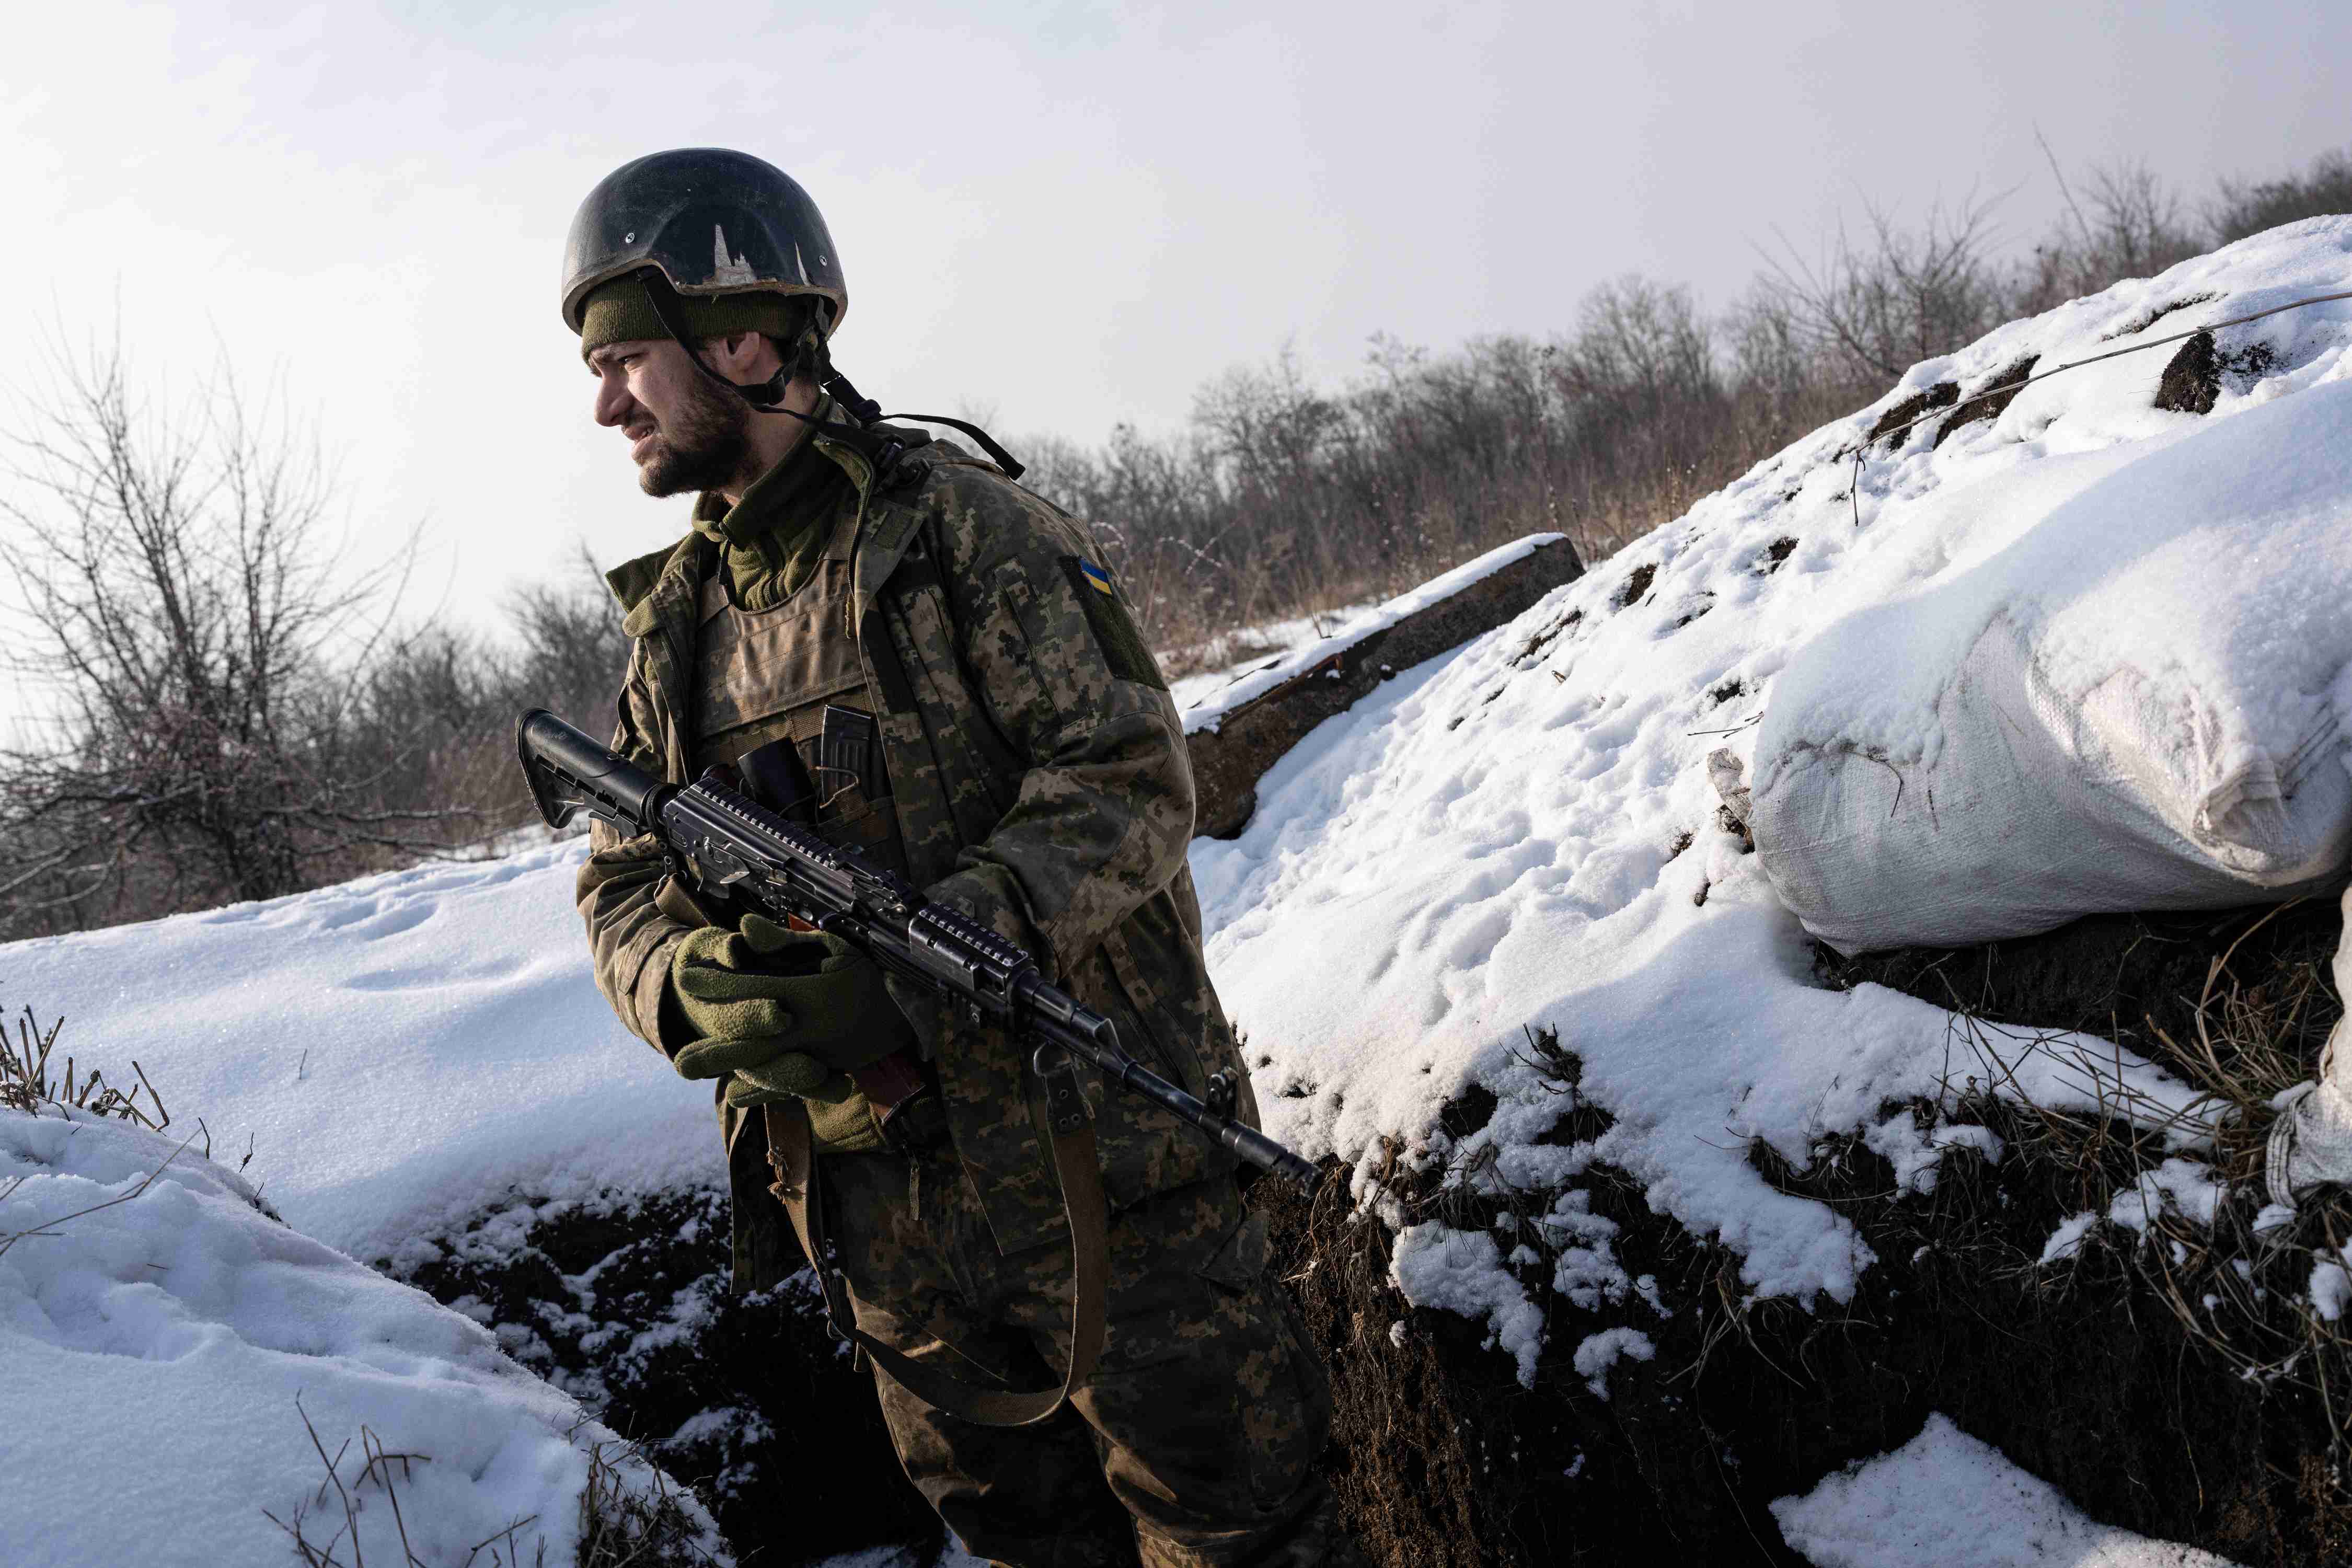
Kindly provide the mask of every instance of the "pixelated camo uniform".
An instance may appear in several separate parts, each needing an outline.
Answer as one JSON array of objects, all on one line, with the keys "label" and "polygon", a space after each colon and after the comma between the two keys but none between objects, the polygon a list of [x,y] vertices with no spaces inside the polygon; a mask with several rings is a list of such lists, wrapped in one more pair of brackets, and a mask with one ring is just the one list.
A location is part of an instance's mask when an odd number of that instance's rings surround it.
[{"label": "pixelated camo uniform", "polygon": [[[858,451],[822,437],[752,488],[772,509],[821,513],[790,532],[811,561],[771,563],[803,589],[791,608],[844,620],[832,647],[790,638],[797,677],[759,649],[757,618],[726,616],[712,584],[760,545],[730,538],[707,506],[695,536],[613,574],[634,645],[615,747],[674,780],[778,734],[810,742],[812,700],[783,711],[761,682],[865,710],[880,721],[889,822],[852,836],[903,865],[913,882],[1036,953],[1045,974],[1115,1021],[1130,1050],[1197,1095],[1220,1068],[1244,1085],[1241,1116],[1256,1122],[1246,1079],[1200,956],[1198,910],[1184,858],[1193,815],[1191,776],[1175,708],[1082,526],[948,444],[902,430],[911,447],[879,490]],[[1226,1152],[1139,1098],[1112,1096],[1082,1067],[1096,1111],[1114,1265],[1105,1355],[1073,1409],[1043,1426],[1003,1431],[961,1424],[879,1377],[885,1411],[909,1474],[971,1550],[1007,1563],[1314,1563],[1337,1559],[1330,1498],[1311,1469],[1328,1422],[1326,1375],[1265,1268],[1263,1222],[1244,1219]],[[937,1068],[950,1142],[919,1157],[841,1152],[824,1157],[833,1231],[862,1328],[910,1354],[1034,1385],[1066,1357],[1070,1252],[1024,1050],[1007,1036],[894,987]],[[600,826],[579,884],[601,987],[631,1028],[669,1052],[660,1007],[673,946],[685,931],[650,840],[621,841]],[[738,1284],[771,1284],[801,1261],[767,1184],[762,1119],[721,1111],[734,1187]]]},{"label": "pixelated camo uniform", "polygon": [[[1227,1068],[1244,1085],[1240,1115],[1255,1122],[1245,1075],[1200,953],[1198,907],[1186,862],[1194,798],[1178,713],[1123,608],[1086,574],[1096,554],[1084,527],[953,447],[910,432],[887,491],[877,491],[857,451],[821,436],[786,465],[828,459],[851,480],[809,498],[856,521],[847,609],[865,702],[878,719],[900,851],[913,884],[1031,951],[1047,977],[1114,1020],[1129,1052],[1197,1095],[1211,1072]],[[1042,1092],[1033,1092],[1024,1049],[1006,1033],[893,986],[936,1066],[952,1141],[1000,1247],[1013,1253],[1055,1238],[1064,1226],[1059,1192],[1041,1138]],[[674,782],[691,778],[701,757],[696,652],[705,581],[719,564],[719,543],[702,531],[611,574],[635,645],[621,696],[615,750]],[[634,1033],[672,1052],[685,1041],[663,1038],[661,1004],[675,946],[691,927],[663,911],[659,852],[649,837],[625,843],[600,823],[578,884],[599,986]],[[1081,1067],[1096,1106],[1106,1194],[1112,1208],[1234,1170],[1234,1158],[1160,1110],[1125,1093],[1105,1104],[1099,1077]],[[761,1286],[799,1266],[781,1213],[765,1201],[739,1203],[738,1283]],[[724,1127],[740,1199],[767,1185],[761,1117],[728,1115]]]}]

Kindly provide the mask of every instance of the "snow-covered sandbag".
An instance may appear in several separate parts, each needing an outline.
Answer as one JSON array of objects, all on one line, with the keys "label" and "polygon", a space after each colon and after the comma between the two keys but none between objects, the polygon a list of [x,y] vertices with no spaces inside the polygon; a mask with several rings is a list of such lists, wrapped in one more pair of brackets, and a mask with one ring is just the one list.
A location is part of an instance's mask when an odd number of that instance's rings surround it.
[{"label": "snow-covered sandbag", "polygon": [[[153,1568],[296,1562],[291,1528],[340,1562],[414,1560],[435,1563],[487,1563],[495,1538],[506,1561],[573,1562],[594,1453],[613,1467],[605,1491],[644,1500],[658,1487],[677,1500],[672,1516],[715,1561],[730,1561],[701,1506],[625,1453],[618,1436],[505,1355],[490,1330],[291,1229],[262,1211],[255,1188],[173,1137],[51,1108],[40,1117],[0,1109],[0,1450],[9,1502],[0,1508],[0,1561],[16,1568]],[[331,1482],[312,1435],[339,1463]],[[368,1467],[373,1453],[411,1457]]]},{"label": "snow-covered sandbag", "polygon": [[[2352,1014],[2338,1021],[2322,1050],[2316,1079],[2291,1089],[2284,1098],[2266,1151],[2265,1180],[2273,1204],[2292,1207],[2298,1195],[2321,1183],[2352,1184],[2352,1048],[2345,1040]],[[2332,964],[2338,996],[2352,997],[2352,888],[2342,896],[2347,929]]]},{"label": "snow-covered sandbag", "polygon": [[1912,944],[1955,945],[2039,932],[2092,912],[2228,906],[2287,895],[2336,871],[2352,839],[2352,773],[2346,766],[2344,668],[2352,658],[2352,384],[2332,381],[2211,423],[2183,414],[2153,437],[2027,463],[1927,499],[1902,519],[1906,542],[1871,562],[1883,592],[1807,645],[1774,685],[1755,749],[1753,829],[1767,876],[1811,933],[1845,953]]}]

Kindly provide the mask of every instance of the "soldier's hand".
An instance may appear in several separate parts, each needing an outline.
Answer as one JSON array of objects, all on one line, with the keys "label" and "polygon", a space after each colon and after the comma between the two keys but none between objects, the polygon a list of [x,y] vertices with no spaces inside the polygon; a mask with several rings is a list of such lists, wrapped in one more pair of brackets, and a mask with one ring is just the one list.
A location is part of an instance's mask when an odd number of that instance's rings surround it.
[{"label": "soldier's hand", "polygon": [[[688,932],[673,953],[669,987],[681,1015],[702,1044],[743,1043],[782,1037],[794,1026],[786,980],[814,972],[828,952],[814,933],[795,933],[765,920],[747,916],[743,932],[709,926]],[[682,1052],[678,1069],[689,1078],[717,1077],[742,1060],[761,1060],[781,1046],[763,1050],[698,1053],[701,1070],[688,1071]]]},{"label": "soldier's hand", "polygon": [[805,1053],[786,1050],[760,1064],[738,1068],[730,1076],[724,1095],[728,1106],[741,1110],[800,1098],[837,1105],[855,1091],[856,1083],[846,1073],[835,1069]]},{"label": "soldier's hand", "polygon": [[818,932],[795,932],[757,915],[747,915],[738,933],[710,927],[688,934],[672,960],[671,985],[682,1016],[701,1037],[679,1051],[673,1063],[683,1077],[698,1079],[762,1070],[782,1092],[808,1096],[826,1081],[821,1076],[806,1089],[782,1087],[808,1079],[808,1071],[779,1066],[779,1057],[801,1055],[829,1074],[860,1068],[913,1044],[912,1031],[888,994],[879,968],[843,940]]}]

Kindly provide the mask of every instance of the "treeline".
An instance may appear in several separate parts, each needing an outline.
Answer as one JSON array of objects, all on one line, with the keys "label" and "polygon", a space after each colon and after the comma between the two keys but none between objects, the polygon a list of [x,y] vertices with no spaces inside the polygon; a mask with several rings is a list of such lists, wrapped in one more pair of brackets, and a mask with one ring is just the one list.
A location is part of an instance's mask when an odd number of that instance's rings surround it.
[{"label": "treeline", "polygon": [[1861,233],[1837,233],[1810,258],[1782,247],[1728,310],[1710,316],[1685,289],[1635,276],[1588,294],[1570,328],[1553,337],[1496,336],[1442,354],[1377,339],[1363,374],[1340,389],[1312,385],[1289,355],[1226,374],[1199,391],[1187,429],[1161,438],[1122,426],[1098,448],[1038,437],[1016,443],[1040,491],[1095,522],[1157,646],[1179,661],[1220,632],[1399,591],[1485,549],[1537,529],[1564,531],[1592,560],[1669,519],[1798,436],[1875,398],[1913,363],[1966,343],[1994,327],[2301,216],[2352,211],[2352,155],[2339,151],[2273,181],[2225,183],[2197,208],[2145,166],[2111,166],[2065,192],[2065,217],[2022,258],[1998,247],[1990,203],[1937,210],[1911,228],[1873,211]]},{"label": "treeline", "polygon": [[[289,893],[426,858],[481,855],[533,820],[511,757],[514,714],[542,704],[597,729],[607,721],[627,647],[593,568],[513,595],[501,637],[396,623],[397,566],[353,574],[331,548],[332,476],[271,406],[247,408],[224,382],[177,415],[140,405],[120,356],[59,357],[56,381],[30,400],[0,479],[0,663],[18,696],[0,741],[0,941]],[[1121,427],[1098,448],[1038,437],[1016,442],[1038,490],[1091,521],[1173,673],[1238,628],[1399,592],[1485,549],[1537,529],[1564,531],[1593,560],[1660,524],[1796,437],[1875,397],[1909,365],[2000,324],[2296,217],[2352,210],[2352,156],[2337,152],[2278,180],[2224,184],[2197,209],[2144,167],[2108,168],[2067,193],[2064,220],[2022,258],[1997,247],[1986,205],[1937,210],[1909,228],[1879,213],[1806,257],[1784,248],[1726,311],[1708,314],[1683,287],[1632,277],[1595,289],[1555,337],[1493,336],[1443,353],[1377,339],[1364,373],[1345,387],[1313,385],[1287,353],[1202,387],[1186,429],[1164,438]]]}]

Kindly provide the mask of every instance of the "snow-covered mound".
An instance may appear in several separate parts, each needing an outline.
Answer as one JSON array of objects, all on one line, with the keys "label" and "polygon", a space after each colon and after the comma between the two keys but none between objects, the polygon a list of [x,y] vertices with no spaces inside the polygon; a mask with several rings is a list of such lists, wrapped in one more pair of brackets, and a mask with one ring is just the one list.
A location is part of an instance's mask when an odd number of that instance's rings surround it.
[{"label": "snow-covered mound", "polygon": [[[1644,1183],[1652,1207],[1745,1255],[1745,1279],[1758,1293],[1843,1299],[1873,1259],[1853,1227],[1827,1206],[1777,1192],[1750,1167],[1758,1138],[1801,1168],[1824,1133],[1861,1131],[1913,1182],[1932,1181],[1937,1142],[1986,1139],[1981,1128],[1916,1131],[1890,1102],[1939,1097],[1943,1084],[2007,1077],[1976,1057],[1940,1009],[1873,985],[1843,994],[1813,984],[1809,943],[1738,840],[1717,826],[1706,754],[1727,743],[1745,754],[1774,679],[1801,651],[1848,618],[1965,574],[1996,542],[2000,510],[1973,513],[1966,499],[2233,433],[2233,469],[2344,463],[2307,448],[2329,426],[2352,342],[2352,303],[2326,303],[2221,335],[2222,370],[2210,414],[2168,413],[2152,406],[2169,349],[2070,372],[2031,388],[1996,416],[1879,444],[1864,468],[1856,521],[1852,456],[1886,410],[1943,382],[1965,396],[2032,355],[2042,368],[2352,283],[2352,219],[2316,219],[2274,232],[2000,330],[1958,353],[1916,366],[1879,405],[1812,434],[1499,630],[1400,677],[1300,744],[1260,785],[1246,832],[1195,848],[1211,968],[1247,1041],[1270,1130],[1312,1153],[1338,1152],[1367,1191],[1391,1137],[1422,1160],[1462,1157],[1489,1181],[1560,1194],[1549,1224],[1567,1244],[1555,1286],[1571,1300],[1626,1299],[1628,1280],[1570,1183],[1606,1161]],[[1543,1312],[1504,1268],[1495,1236],[1424,1225],[1399,1237],[1398,1282],[1414,1300],[1485,1316],[1531,1375]],[[2183,1089],[2103,1044],[2060,1039],[2029,1049],[2006,1087],[2048,1104],[2081,1104],[2103,1070],[2157,1104],[2179,1103]],[[1438,1125],[1444,1103],[1482,1085],[1499,1099],[1491,1121],[1458,1149]],[[1550,1027],[1582,1062],[1576,1093],[1563,1093],[1528,1048],[1526,1030]],[[2304,528],[2315,495],[2281,545],[2324,552],[2326,574],[2352,564],[2352,530]],[[1539,1141],[1581,1097],[1615,1119],[1599,1139],[1566,1146]],[[1847,672],[1858,691],[1897,673],[1860,662]],[[2262,616],[2213,584],[2213,613]],[[1647,1348],[1624,1338],[1590,1348],[1592,1362]],[[2129,530],[2127,512],[2092,510],[2084,526]],[[2339,480],[2335,514],[2352,521],[2352,493]]]},{"label": "snow-covered mound", "polygon": [[722,1180],[709,1088],[687,1082],[621,1027],[592,983],[585,939],[570,891],[585,842],[574,839],[491,861],[392,873],[295,897],[87,933],[0,946],[0,994],[66,1020],[58,1049],[106,1064],[139,1059],[177,1117],[205,1117],[216,1151],[245,1154],[270,1200],[298,1230],[362,1259],[400,1258],[413,1241],[445,1235],[494,1206],[510,1187],[540,1199],[669,1190]]},{"label": "snow-covered mound", "polygon": [[2198,1548],[2155,1541],[2090,1520],[2053,1489],[1937,1415],[1904,1447],[1828,1478],[1809,1495],[1778,1500],[1771,1509],[1788,1542],[1818,1568],[2233,1568],[2227,1560]]},{"label": "snow-covered mound", "polygon": [[[321,1549],[357,1519],[360,1541],[341,1540],[337,1560],[400,1561],[402,1534],[420,1562],[456,1564],[495,1538],[508,1561],[572,1562],[593,1458],[600,1444],[621,1488],[642,1497],[656,1480],[571,1400],[514,1365],[483,1327],[267,1215],[252,1185],[173,1137],[53,1108],[40,1117],[0,1110],[0,1464],[11,1500],[0,1512],[0,1562],[26,1568],[294,1562],[294,1543],[265,1510]],[[680,1500],[715,1554],[717,1536],[691,1497]],[[347,1516],[313,1433],[358,1509]],[[372,1453],[415,1457],[367,1470]]]}]

